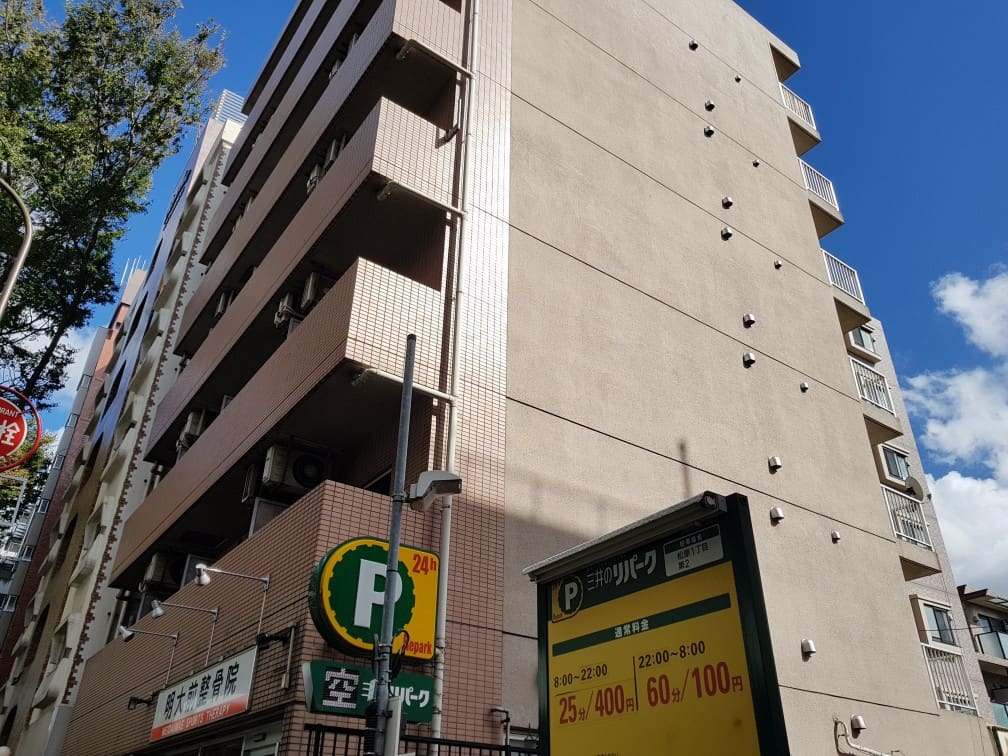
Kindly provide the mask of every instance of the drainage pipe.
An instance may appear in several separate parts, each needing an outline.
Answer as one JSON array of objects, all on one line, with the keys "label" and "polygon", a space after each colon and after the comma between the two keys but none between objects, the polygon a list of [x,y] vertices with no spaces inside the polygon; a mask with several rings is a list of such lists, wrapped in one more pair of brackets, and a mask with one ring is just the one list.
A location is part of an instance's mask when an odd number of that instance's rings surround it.
[{"label": "drainage pipe", "polygon": [[[464,295],[467,267],[467,222],[471,198],[473,125],[472,121],[473,91],[477,70],[480,0],[471,0],[469,45],[466,64],[471,76],[466,77],[464,111],[464,143],[462,157],[461,213],[458,217],[458,239],[455,267],[453,322],[449,395],[457,398],[459,394],[460,353],[462,348],[462,330],[465,299]],[[442,727],[446,639],[448,579],[450,568],[450,556],[453,497],[444,497],[441,506],[441,526],[439,552],[440,564],[438,583],[435,635],[433,709],[431,726],[432,737],[441,738]],[[458,424],[458,401],[451,401],[449,405],[447,434],[446,471],[454,472],[457,446]]]}]

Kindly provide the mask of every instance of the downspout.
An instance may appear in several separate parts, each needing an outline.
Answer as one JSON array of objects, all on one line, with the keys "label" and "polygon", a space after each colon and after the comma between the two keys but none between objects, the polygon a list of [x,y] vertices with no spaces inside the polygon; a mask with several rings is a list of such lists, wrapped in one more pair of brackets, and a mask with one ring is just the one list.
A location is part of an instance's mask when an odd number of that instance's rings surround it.
[{"label": "downspout", "polygon": [[[471,153],[473,138],[471,116],[477,64],[480,0],[471,0],[469,47],[466,64],[471,74],[466,80],[464,112],[464,143],[462,156],[463,166],[461,193],[461,213],[458,217],[458,242],[455,265],[454,306],[449,395],[457,399],[459,388],[459,372],[464,306],[464,288],[467,266],[467,219],[471,200],[472,168]],[[441,507],[441,526],[439,552],[440,564],[438,580],[435,638],[433,706],[431,726],[432,737],[441,738],[442,726],[445,662],[448,578],[450,567],[450,553],[453,497],[444,497]],[[446,470],[454,473],[457,445],[458,401],[450,401],[447,434]]]}]

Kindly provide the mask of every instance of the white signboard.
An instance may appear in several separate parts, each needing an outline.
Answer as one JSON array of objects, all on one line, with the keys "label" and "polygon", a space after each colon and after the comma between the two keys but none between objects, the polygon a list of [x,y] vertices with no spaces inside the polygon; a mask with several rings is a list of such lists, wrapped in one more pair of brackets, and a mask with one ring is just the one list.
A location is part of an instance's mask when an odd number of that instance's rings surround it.
[{"label": "white signboard", "polygon": [[666,576],[671,577],[723,559],[724,553],[720,531],[717,526],[711,526],[697,532],[665,543],[663,548],[666,572]]},{"label": "white signboard", "polygon": [[176,683],[160,691],[149,741],[155,741],[197,728],[244,712],[249,708],[251,688],[257,649],[253,647]]}]

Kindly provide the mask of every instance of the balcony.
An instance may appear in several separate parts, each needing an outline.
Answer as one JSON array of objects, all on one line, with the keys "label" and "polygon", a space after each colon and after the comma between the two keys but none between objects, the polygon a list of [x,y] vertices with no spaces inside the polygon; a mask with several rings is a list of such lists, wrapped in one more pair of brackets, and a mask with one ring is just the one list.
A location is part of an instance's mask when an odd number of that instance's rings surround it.
[{"label": "balcony", "polygon": [[863,292],[857,271],[853,268],[823,249],[822,252],[830,283],[832,285],[835,304],[842,331],[846,333],[860,326],[867,324],[871,319],[871,315],[865,303]]},{"label": "balcony", "polygon": [[976,703],[963,660],[961,655],[927,644],[921,644],[928,668],[936,701],[940,708],[977,715]]},{"label": "balcony", "polygon": [[782,101],[788,113],[789,119],[789,125],[797,154],[801,155],[821,142],[821,138],[817,129],[811,106],[803,99],[784,84],[780,83]]},{"label": "balcony", "polygon": [[993,631],[979,634],[976,637],[977,652],[993,657],[1004,660],[1008,660],[1008,633]]},{"label": "balcony", "polygon": [[[298,181],[295,214],[243,284],[240,261],[219,261],[210,269],[188,307],[182,347],[194,356],[159,406],[150,432],[155,460],[174,461],[174,443],[189,410],[218,410],[222,395],[234,395],[251,378],[274,349],[283,342],[285,335],[273,325],[279,297],[286,291],[300,292],[311,271],[337,281],[360,256],[433,289],[441,287],[446,212],[450,210],[455,154],[451,143],[441,143],[437,126],[383,98],[307,195],[304,181]],[[240,290],[219,320],[213,321],[211,294],[224,289]],[[244,222],[234,236],[246,233]],[[239,257],[244,240],[234,248]]]},{"label": "balcony", "polygon": [[900,561],[905,580],[914,580],[941,572],[941,565],[934,550],[921,502],[892,488],[882,485],[882,491],[890,517],[893,532],[897,539]]},{"label": "balcony", "polygon": [[1000,675],[1008,674],[1008,633],[993,631],[978,634],[974,636],[974,645],[978,655],[978,661],[982,670]]},{"label": "balcony", "polygon": [[[154,549],[214,556],[224,544],[234,544],[249,537],[251,503],[243,493],[250,467],[261,465],[269,446],[300,441],[325,457],[328,478],[362,488],[386,468],[394,453],[401,387],[393,381],[361,376],[365,366],[396,374],[401,371],[406,335],[414,332],[418,338],[416,384],[436,388],[442,385],[441,330],[444,303],[440,292],[359,257],[306,316],[268,355],[268,359],[227,404],[129,518],[123,528],[113,579],[120,585],[136,585]],[[438,410],[419,396],[414,401],[412,455],[421,460],[428,453]],[[188,380],[184,372],[176,386]],[[197,369],[195,357],[188,370]],[[165,440],[174,450],[174,438]]]},{"label": "balcony", "polygon": [[798,157],[805,186],[809,193],[809,200],[817,233],[820,239],[844,223],[832,181]]},{"label": "balcony", "polygon": [[920,501],[887,486],[882,486],[883,493],[890,515],[895,535],[899,538],[930,550],[933,546]]},{"label": "balcony", "polygon": [[[352,133],[381,96],[387,98],[416,113],[428,116],[447,90],[454,90],[463,47],[463,16],[452,4],[439,0],[361,0],[351,3],[326,3],[336,9],[316,39],[307,26],[298,29],[299,40],[285,54],[284,62],[270,76],[270,95],[253,104],[250,116],[232,149],[224,180],[232,188],[211,221],[203,261],[214,258],[223,245],[250,191],[262,195],[278,174],[285,176],[299,166],[305,139],[315,142],[326,132]],[[446,122],[437,124],[446,130],[451,124]]]},{"label": "balcony", "polygon": [[997,725],[1004,728],[1008,728],[1008,704],[992,702],[992,709],[993,707],[995,721]]},{"label": "balcony", "polygon": [[864,400],[875,406],[895,415],[894,403],[886,377],[858,359],[850,357],[851,366],[858,389],[859,396]]}]

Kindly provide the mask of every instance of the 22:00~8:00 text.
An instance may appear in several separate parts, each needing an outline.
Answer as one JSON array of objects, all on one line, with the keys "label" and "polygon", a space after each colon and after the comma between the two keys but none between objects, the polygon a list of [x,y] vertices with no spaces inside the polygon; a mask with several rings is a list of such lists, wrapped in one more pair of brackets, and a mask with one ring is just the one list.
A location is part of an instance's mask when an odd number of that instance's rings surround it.
[{"label": "22:00~8:00 text", "polygon": [[682,644],[676,649],[664,649],[642,654],[636,657],[636,665],[638,669],[644,669],[656,665],[665,664],[675,658],[683,659],[704,654],[707,649],[704,641],[698,641],[687,644]]}]

